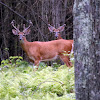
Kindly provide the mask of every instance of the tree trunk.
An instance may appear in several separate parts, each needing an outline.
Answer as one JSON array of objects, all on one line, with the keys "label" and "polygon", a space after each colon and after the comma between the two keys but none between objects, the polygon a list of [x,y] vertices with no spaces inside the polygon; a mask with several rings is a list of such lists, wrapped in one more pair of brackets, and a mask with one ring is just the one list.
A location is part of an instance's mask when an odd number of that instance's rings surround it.
[{"label": "tree trunk", "polygon": [[76,100],[100,100],[100,0],[75,0],[74,5],[73,11],[74,19],[74,39],[75,43],[74,48],[75,66],[75,84]]}]

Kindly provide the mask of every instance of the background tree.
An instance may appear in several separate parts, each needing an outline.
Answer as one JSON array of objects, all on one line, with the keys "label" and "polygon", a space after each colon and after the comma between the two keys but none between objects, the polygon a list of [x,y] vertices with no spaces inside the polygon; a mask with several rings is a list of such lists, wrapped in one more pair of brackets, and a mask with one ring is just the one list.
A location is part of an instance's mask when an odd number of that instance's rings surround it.
[{"label": "background tree", "polygon": [[74,5],[73,11],[74,17],[74,41],[75,43],[74,48],[75,66],[75,84],[76,100],[100,100],[100,0],[75,0]]}]

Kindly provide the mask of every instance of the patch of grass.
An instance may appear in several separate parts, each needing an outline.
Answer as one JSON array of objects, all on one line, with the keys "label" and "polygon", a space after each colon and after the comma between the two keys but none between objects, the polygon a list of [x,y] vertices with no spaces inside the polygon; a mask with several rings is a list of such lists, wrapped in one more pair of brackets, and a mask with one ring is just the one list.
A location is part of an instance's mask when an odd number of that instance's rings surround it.
[{"label": "patch of grass", "polygon": [[8,63],[9,67],[5,68],[3,67],[6,65],[1,65],[2,69],[0,71],[0,100],[75,100],[74,87],[74,67],[70,68],[66,67],[68,66],[63,65],[59,67],[58,66],[56,70],[55,71],[55,67],[46,66],[44,63],[40,64],[39,68],[38,70],[34,72],[33,69],[34,68],[30,65],[21,64],[16,66],[13,66],[13,63]]}]

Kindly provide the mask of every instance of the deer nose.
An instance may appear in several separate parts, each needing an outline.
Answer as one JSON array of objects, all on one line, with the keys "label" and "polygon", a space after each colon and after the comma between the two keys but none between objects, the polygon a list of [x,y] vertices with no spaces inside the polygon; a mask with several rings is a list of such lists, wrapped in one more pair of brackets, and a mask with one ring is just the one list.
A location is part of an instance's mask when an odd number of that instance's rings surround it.
[{"label": "deer nose", "polygon": [[23,40],[21,38],[18,40]]},{"label": "deer nose", "polygon": [[59,33],[57,32],[56,32],[55,35],[57,38]]},{"label": "deer nose", "polygon": [[23,35],[19,35],[19,40],[22,40],[23,39]]}]

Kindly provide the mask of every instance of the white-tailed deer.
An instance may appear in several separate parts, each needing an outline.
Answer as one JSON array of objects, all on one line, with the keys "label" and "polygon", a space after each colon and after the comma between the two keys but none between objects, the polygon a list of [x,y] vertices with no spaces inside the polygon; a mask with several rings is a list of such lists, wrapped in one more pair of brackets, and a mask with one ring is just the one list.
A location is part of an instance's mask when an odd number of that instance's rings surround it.
[{"label": "white-tailed deer", "polygon": [[[50,32],[54,33],[57,40],[59,39],[63,39],[61,36],[60,32],[64,31],[64,29],[66,25],[66,24],[63,25],[58,28],[57,29],[49,24],[48,23],[48,28]],[[74,49],[73,40],[67,40],[71,42],[72,45],[71,48],[72,46],[71,53],[73,53],[73,47]]]},{"label": "white-tailed deer", "polygon": [[29,42],[27,41],[25,36],[29,34],[30,32],[30,27],[32,23],[31,21],[30,24],[26,29],[24,25],[24,29],[21,33],[19,29],[20,28],[18,28],[14,25],[14,21],[11,22],[12,26],[16,29],[12,29],[12,33],[15,35],[18,35],[19,37],[20,42],[21,46],[26,53],[30,60],[33,61],[36,66],[39,66],[40,61],[47,61],[55,59],[59,56],[64,63],[69,67],[73,65],[71,63],[69,57],[63,55],[65,54],[62,53],[66,52],[67,53],[71,53],[68,51],[71,51],[72,45],[70,41],[68,40],[61,39],[57,40],[50,41],[46,42],[41,42],[37,41],[33,42]]}]

